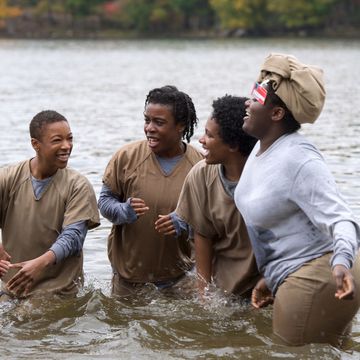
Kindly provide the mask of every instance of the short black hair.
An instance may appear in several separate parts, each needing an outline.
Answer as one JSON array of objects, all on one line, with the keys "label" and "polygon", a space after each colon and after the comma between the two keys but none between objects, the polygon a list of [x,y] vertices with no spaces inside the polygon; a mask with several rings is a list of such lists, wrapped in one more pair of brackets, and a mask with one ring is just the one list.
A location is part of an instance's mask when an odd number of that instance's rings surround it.
[{"label": "short black hair", "polygon": [[63,121],[68,122],[66,118],[64,116],[57,112],[52,110],[44,110],[35,115],[31,121],[29,127],[30,134],[31,138],[38,139],[36,140],[41,140],[43,126],[52,123]]},{"label": "short black hair", "polygon": [[249,99],[245,97],[230,96],[232,95],[226,95],[213,101],[212,107],[214,108],[211,116],[219,126],[219,135],[225,143],[233,148],[237,147],[239,152],[244,156],[248,156],[251,152],[257,140],[257,139],[244,132],[242,128],[243,124],[243,119],[246,114],[246,109],[245,102]]},{"label": "short black hair", "polygon": [[185,128],[182,137],[183,138],[190,142],[190,139],[194,133],[194,130],[198,122],[195,107],[192,100],[189,95],[183,92],[178,90],[175,86],[167,85],[162,87],[151,90],[148,94],[145,101],[145,108],[149,103],[165,105],[171,106],[174,118],[176,123],[184,124]]},{"label": "short black hair", "polygon": [[272,80],[271,82],[270,80],[268,88],[267,86],[268,95],[267,99],[268,98],[273,106],[278,106],[283,108],[285,112],[285,114],[283,118],[283,124],[287,134],[292,133],[300,129],[302,125],[298,122],[297,122],[290,110],[288,109],[286,105],[277,94],[276,94],[272,84]]}]

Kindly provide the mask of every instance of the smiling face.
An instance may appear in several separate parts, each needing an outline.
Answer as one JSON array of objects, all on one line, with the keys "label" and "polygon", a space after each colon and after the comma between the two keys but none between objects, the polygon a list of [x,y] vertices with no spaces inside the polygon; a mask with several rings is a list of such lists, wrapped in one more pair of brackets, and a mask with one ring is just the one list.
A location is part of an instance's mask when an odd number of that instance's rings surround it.
[{"label": "smiling face", "polygon": [[148,145],[153,152],[160,157],[173,157],[182,153],[182,144],[181,140],[184,129],[184,125],[179,123],[177,124],[173,115],[172,107],[168,105],[157,104],[153,103],[148,103],[145,108],[144,115],[144,131],[148,141]]},{"label": "smiling face", "polygon": [[39,139],[32,138],[31,140],[33,148],[36,150],[38,163],[42,170],[42,172],[50,176],[55,173],[58,169],[62,169],[66,167],[73,147],[73,137],[71,130],[67,121],[58,121],[52,123],[44,124],[41,129],[41,134]]},{"label": "smiling face", "polygon": [[220,135],[220,127],[216,121],[210,117],[206,123],[205,129],[205,133],[199,140],[204,150],[205,160],[207,164],[223,164],[228,158],[231,151],[231,147],[224,142]]},{"label": "smiling face", "polygon": [[[243,130],[248,134],[260,140],[264,138],[268,133],[272,125],[272,113],[273,107],[269,95],[266,99],[263,105],[255,95],[251,99],[246,101],[246,115],[244,118]],[[264,88],[267,89],[268,85],[264,85]]]}]

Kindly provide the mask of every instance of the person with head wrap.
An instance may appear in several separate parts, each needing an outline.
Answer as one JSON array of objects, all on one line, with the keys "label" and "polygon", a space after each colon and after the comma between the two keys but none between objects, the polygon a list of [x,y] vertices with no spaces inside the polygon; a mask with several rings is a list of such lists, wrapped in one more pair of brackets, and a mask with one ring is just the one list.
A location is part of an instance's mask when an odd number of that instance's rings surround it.
[{"label": "person with head wrap", "polygon": [[338,345],[342,337],[350,331],[352,320],[360,307],[360,263],[358,254],[360,230],[350,209],[339,193],[335,182],[319,150],[308,140],[297,131],[303,123],[313,123],[321,113],[325,99],[325,93],[322,69],[301,63],[294,56],[279,54],[270,54],[262,65],[260,76],[252,91],[252,99],[248,101],[243,130],[259,140],[248,159],[235,192],[235,202],[245,220],[259,270],[263,276],[253,290],[252,303],[254,307],[261,308],[273,302],[273,332],[289,344],[294,345],[316,342],[326,342]]}]

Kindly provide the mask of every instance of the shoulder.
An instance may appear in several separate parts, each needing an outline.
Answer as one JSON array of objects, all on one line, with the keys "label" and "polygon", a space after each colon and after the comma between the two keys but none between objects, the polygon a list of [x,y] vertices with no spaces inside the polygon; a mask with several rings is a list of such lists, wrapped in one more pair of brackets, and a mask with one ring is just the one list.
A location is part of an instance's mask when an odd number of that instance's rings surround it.
[{"label": "shoulder", "polygon": [[310,141],[304,136],[298,133],[294,133],[287,136],[283,142],[279,147],[277,153],[278,155],[276,160],[278,165],[283,167],[287,173],[291,174],[295,174],[302,168],[304,164],[315,161],[318,162],[325,162],[324,157],[314,144]]},{"label": "shoulder", "polygon": [[2,182],[17,182],[28,179],[30,175],[30,166],[29,164],[30,160],[26,160],[15,164],[11,164],[7,166],[3,167],[0,168],[0,178]]},{"label": "shoulder", "polygon": [[151,152],[147,144],[147,140],[140,140],[125,145],[115,152],[110,162],[119,162],[124,165],[129,164],[136,164],[143,161],[145,159],[150,156]]},{"label": "shoulder", "polygon": [[93,192],[93,188],[90,182],[86,176],[78,172],[77,170],[68,167],[64,169],[59,169],[54,180],[60,189],[61,187],[61,192],[81,191],[84,190]]},{"label": "shoulder", "polygon": [[205,159],[202,159],[193,166],[188,175],[188,181],[198,182],[199,181],[206,183],[207,186],[210,186],[218,175],[218,165],[207,165]]},{"label": "shoulder", "polygon": [[191,164],[193,165],[195,164],[204,158],[201,152],[192,145],[188,144],[186,144],[186,150],[185,155],[189,162],[193,163]]}]

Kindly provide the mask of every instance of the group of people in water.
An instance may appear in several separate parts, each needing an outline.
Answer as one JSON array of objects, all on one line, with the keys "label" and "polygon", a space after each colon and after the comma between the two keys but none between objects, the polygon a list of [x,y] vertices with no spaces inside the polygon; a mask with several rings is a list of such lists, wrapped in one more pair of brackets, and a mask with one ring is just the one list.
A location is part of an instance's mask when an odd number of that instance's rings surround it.
[{"label": "group of people in water", "polygon": [[87,178],[67,166],[73,143],[71,129],[65,117],[53,110],[39,112],[30,123],[31,144],[36,154],[32,159],[0,169],[0,225],[2,232],[2,245],[0,251],[1,300],[24,298],[47,292],[63,295],[76,294],[83,281],[82,247],[88,230],[100,225],[99,212],[113,224],[108,240],[108,256],[113,270],[112,295],[128,296],[150,283],[160,290],[173,289],[180,291],[187,281],[186,272],[192,269],[195,263],[198,295],[203,298],[210,283],[226,293],[249,299],[255,308],[261,308],[273,303],[273,330],[286,344],[297,345],[314,342],[338,343],[351,329],[351,323],[360,306],[360,262],[358,253],[360,229],[350,209],[339,193],[335,182],[319,150],[298,131],[303,123],[313,123],[321,113],[325,99],[323,73],[320,68],[302,63],[294,56],[283,54],[270,54],[264,61],[250,98],[226,95],[215,100],[200,141],[203,153],[189,143],[198,122],[194,105],[189,95],[170,85],[151,90],[145,99],[144,118],[145,139],[127,144],[116,152],[105,169],[102,189],[97,203],[94,191]]}]

